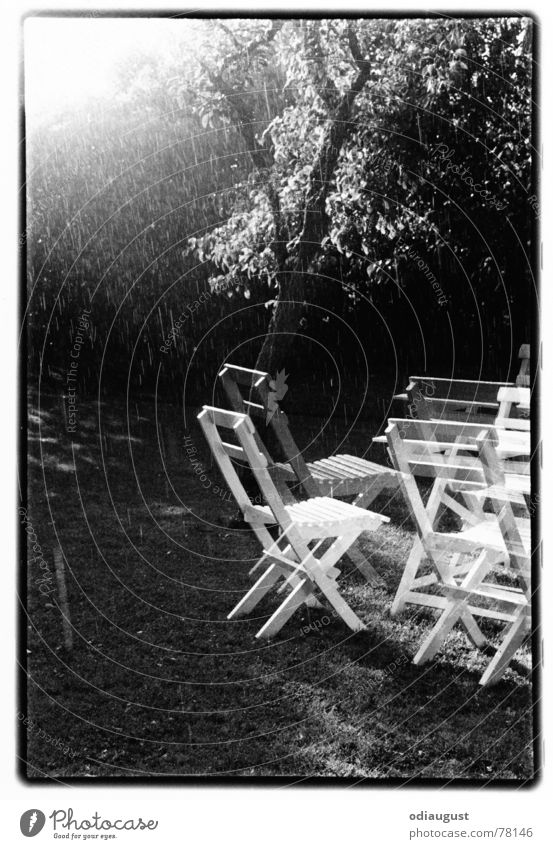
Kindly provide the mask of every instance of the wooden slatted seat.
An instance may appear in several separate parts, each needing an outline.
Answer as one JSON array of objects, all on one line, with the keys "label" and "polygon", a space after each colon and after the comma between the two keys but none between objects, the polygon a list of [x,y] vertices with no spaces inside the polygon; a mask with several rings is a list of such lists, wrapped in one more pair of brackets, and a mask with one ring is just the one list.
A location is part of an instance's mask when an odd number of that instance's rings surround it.
[{"label": "wooden slatted seat", "polygon": [[[349,526],[353,527],[358,523],[362,530],[367,526],[367,520],[366,511],[355,506],[327,497],[315,497],[304,502],[288,505],[287,512],[291,519],[298,527],[301,533],[305,527],[309,534],[317,533],[317,525],[321,525],[321,534],[325,536],[333,536],[327,531],[332,530],[340,531],[341,522],[347,521]],[[256,512],[259,516],[264,515],[266,524],[274,524],[276,520],[272,510],[267,506],[256,506]]]},{"label": "wooden slatted seat", "polygon": [[[398,483],[394,469],[348,454],[340,454],[311,462],[305,461],[291,433],[286,415],[280,406],[274,382],[268,373],[226,363],[219,376],[231,406],[236,412],[247,413],[256,420],[262,419],[271,428],[285,461],[268,465],[269,469],[282,496],[290,501],[290,482],[299,484],[305,495],[310,497],[327,496],[335,498],[354,497],[354,505],[367,508],[384,489],[397,489]],[[363,555],[358,545],[353,545],[347,554],[370,582],[381,583],[379,576]],[[257,433],[256,439],[261,451],[269,458],[269,452]]]},{"label": "wooden slatted seat", "polygon": [[[274,613],[255,636],[268,638],[275,635],[302,604],[312,604],[319,592],[330,603],[340,618],[355,632],[366,627],[341,596],[336,582],[340,572],[336,565],[362,532],[376,530],[388,518],[362,508],[327,497],[314,497],[301,502],[285,503],[269,471],[271,460],[260,446],[253,423],[247,414],[205,406],[198,418],[214,457],[245,518],[262,544],[263,554],[250,572],[254,573],[265,566],[265,570],[227,618],[233,618],[250,612],[278,582],[282,581],[278,593],[289,592]],[[248,464],[265,499],[265,506],[254,505],[234,469],[233,460]],[[278,524],[279,534],[275,540],[266,528],[266,524]],[[222,439],[220,430],[231,431],[228,439]]]},{"label": "wooden slatted seat", "polygon": [[[477,545],[483,545],[503,554],[507,551],[502,533],[495,515],[488,515],[482,522],[468,527],[454,535],[442,534],[443,542],[447,548],[449,538],[458,545],[464,541],[468,543],[471,550]],[[530,520],[524,517],[515,520],[525,551],[530,552],[531,534]],[[501,493],[497,490],[485,488],[486,497],[498,497]]]},{"label": "wooden slatted seat", "polygon": [[[486,641],[474,617],[483,617],[504,622],[519,635],[523,630],[521,623],[528,616],[529,604],[527,593],[531,536],[528,517],[515,518],[511,506],[513,502],[525,506],[523,493],[529,491],[529,473],[505,473],[505,466],[513,465],[510,460],[501,459],[495,450],[498,440],[495,430],[476,424],[394,419],[390,421],[386,433],[390,454],[399,473],[401,485],[417,530],[418,539],[413,547],[396,595],[393,613],[410,604],[439,608],[442,612],[435,625],[414,658],[415,665],[426,662],[436,654],[452,627],[460,621],[474,645],[481,647]],[[518,553],[517,569],[510,571],[520,585],[503,586],[489,579],[494,570],[506,571]],[[460,525],[458,530],[440,529],[440,515],[445,507],[455,514]],[[482,461],[482,444],[494,456],[496,478],[491,478]],[[504,528],[506,504],[509,510],[509,528],[519,547],[506,543]],[[434,481],[425,504],[420,489],[424,477]],[[417,575],[423,556],[429,560],[430,574]],[[503,504],[501,510],[484,512],[484,507],[489,501]],[[493,672],[483,677],[482,685],[498,678]]]}]

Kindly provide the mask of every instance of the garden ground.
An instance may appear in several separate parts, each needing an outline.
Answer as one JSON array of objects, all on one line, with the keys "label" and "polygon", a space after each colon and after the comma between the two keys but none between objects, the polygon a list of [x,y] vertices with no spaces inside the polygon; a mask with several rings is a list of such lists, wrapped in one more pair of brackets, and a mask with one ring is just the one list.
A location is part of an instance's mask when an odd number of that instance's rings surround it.
[{"label": "garden ground", "polygon": [[[193,410],[146,398],[97,401],[78,397],[76,432],[68,432],[61,392],[49,392],[30,399],[29,517],[46,561],[54,570],[54,549],[60,546],[64,557],[74,647],[65,648],[57,590],[41,595],[35,582],[40,570],[35,560],[28,568],[28,603],[24,613],[28,639],[27,717],[33,722],[23,772],[31,778],[225,776],[273,776],[287,783],[294,777],[432,779],[529,780],[533,775],[532,693],[528,678],[529,652],[524,648],[497,686],[482,690],[477,681],[489,658],[471,648],[462,631],[454,631],[433,663],[419,669],[410,662],[434,615],[420,611],[392,619],[388,611],[414,534],[400,495],[382,495],[373,508],[391,517],[391,523],[362,541],[363,548],[385,583],[375,590],[345,565],[341,581],[346,599],[367,625],[367,631],[355,635],[326,611],[298,612],[271,643],[258,643],[253,635],[275,606],[272,596],[246,620],[227,622],[226,615],[249,586],[248,570],[259,555],[259,544],[251,532],[232,523],[237,510],[208,454]],[[309,394],[303,386],[285,405],[297,440],[309,459],[339,450],[364,453],[387,412],[379,408],[379,419],[360,418],[348,431],[352,411],[337,404],[333,415],[295,415]]]}]

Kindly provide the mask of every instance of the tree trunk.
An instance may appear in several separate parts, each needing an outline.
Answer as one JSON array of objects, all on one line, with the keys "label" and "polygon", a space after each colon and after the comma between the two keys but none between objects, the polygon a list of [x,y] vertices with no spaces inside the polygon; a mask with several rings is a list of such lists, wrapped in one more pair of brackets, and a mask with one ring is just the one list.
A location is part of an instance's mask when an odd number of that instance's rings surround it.
[{"label": "tree trunk", "polygon": [[305,309],[304,302],[305,276],[295,273],[283,274],[279,285],[277,299],[265,338],[257,360],[255,368],[261,371],[265,371],[274,376],[278,370],[284,368],[289,360],[294,338],[297,332]]},{"label": "tree trunk", "polygon": [[[278,296],[265,340],[257,360],[256,368],[274,374],[278,368],[283,368],[293,343],[293,337],[300,325],[300,321],[305,309],[304,302],[310,300],[309,294],[313,289],[313,276],[316,272],[313,263],[327,229],[326,199],[330,185],[343,145],[353,131],[354,123],[351,119],[356,98],[363,89],[370,76],[370,65],[363,58],[353,28],[349,27],[348,34],[350,48],[359,69],[358,73],[349,90],[342,95],[335,107],[331,102],[337,94],[334,84],[326,77],[320,93],[329,108],[329,118],[320,150],[313,164],[311,182],[305,197],[304,218],[293,267],[289,267],[283,250],[278,260],[280,267]],[[273,198],[273,208],[276,212],[277,230],[280,229],[280,205],[276,191]]]}]

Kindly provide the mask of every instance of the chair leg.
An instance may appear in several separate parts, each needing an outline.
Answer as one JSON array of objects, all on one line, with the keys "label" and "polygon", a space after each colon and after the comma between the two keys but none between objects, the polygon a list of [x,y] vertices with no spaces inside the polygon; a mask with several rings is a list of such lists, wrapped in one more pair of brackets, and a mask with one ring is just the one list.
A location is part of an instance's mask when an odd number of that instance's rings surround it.
[{"label": "chair leg", "polygon": [[[287,575],[284,575],[284,580],[276,591],[277,595],[281,595],[291,588],[294,588],[302,579],[303,572],[299,570],[292,572]],[[308,607],[312,609],[323,609],[324,605],[317,599],[315,595],[311,594],[305,602]]]},{"label": "chair leg", "polygon": [[[276,591],[279,596],[283,593],[296,586],[302,579],[303,573],[299,570],[293,571],[286,575],[284,580]],[[281,555],[293,561],[297,561],[299,566],[300,556],[294,550],[291,545],[287,545]],[[311,594],[305,601],[306,606],[312,609],[323,609],[324,605],[317,599],[315,595]]]},{"label": "chair leg", "polygon": [[406,597],[411,589],[423,556],[423,546],[418,536],[413,544],[397,590],[391,608],[391,615],[394,616],[400,613],[404,610],[406,603]]},{"label": "chair leg", "polygon": [[384,582],[382,578],[362,553],[360,547],[357,543],[352,545],[347,554],[353,564],[361,573],[369,584],[373,586],[384,586]]},{"label": "chair leg", "polygon": [[255,583],[241,600],[228,615],[226,619],[232,619],[242,614],[246,614],[252,610],[258,603],[270,590],[279,578],[283,576],[283,571],[279,566],[272,564]]},{"label": "chair leg", "polygon": [[[335,565],[345,553],[349,553],[350,548],[356,540],[359,535],[358,533],[352,533],[336,538],[328,548],[321,557],[315,560],[317,566],[325,575],[329,579],[334,579],[339,576],[340,570]],[[310,561],[315,559],[314,554],[318,547],[317,545],[313,550],[306,552]]]},{"label": "chair leg", "polygon": [[467,605],[467,610],[461,615],[460,619],[461,623],[465,630],[468,637],[475,647],[476,648],[481,648],[486,645],[488,641],[481,630]]},{"label": "chair leg", "polygon": [[366,630],[365,624],[361,621],[343,598],[336,588],[336,585],[331,581],[327,579],[325,575],[321,575],[316,578],[316,582],[320,590],[330,603],[334,609],[352,631],[357,631]]},{"label": "chair leg", "polygon": [[[257,562],[255,564],[249,571],[249,575],[253,575],[259,568],[268,558],[268,555],[264,552]],[[288,543],[282,551],[278,549],[280,553],[284,556],[288,557],[290,560],[294,560],[296,556],[295,555],[291,546]],[[274,545],[278,546],[278,542],[283,538],[279,537],[276,541],[273,540],[267,550],[270,552]]]},{"label": "chair leg", "polygon": [[285,533],[290,540],[289,548],[280,549],[280,537],[263,556],[271,565],[231,613],[228,618],[250,611],[275,583],[281,575],[285,577],[284,586],[292,586],[292,590],[257,634],[257,638],[269,638],[275,635],[302,604],[308,604],[314,597],[314,590],[319,589],[345,623],[354,631],[364,630],[365,626],[341,596],[337,588],[336,579],[341,573],[335,565],[342,555],[346,553],[359,535],[358,531],[348,533],[336,538],[319,559],[314,555],[325,540],[319,539],[313,549],[309,549],[309,540],[301,539],[293,524],[287,528]]},{"label": "chair leg", "polygon": [[463,497],[468,507],[475,516],[482,520],[483,520],[485,515],[484,513],[482,500],[469,492],[463,492]]},{"label": "chair leg", "polygon": [[505,637],[491,662],[486,669],[479,682],[481,686],[493,685],[499,680],[516,652],[521,645],[530,629],[529,617],[523,613],[508,629]]},{"label": "chair leg", "polygon": [[338,614],[352,631],[366,630],[366,627],[345,601],[338,590],[335,580],[328,577],[328,573],[332,566],[342,555],[356,538],[357,534],[342,537],[336,540],[325,553],[319,562],[310,554],[303,562],[304,567],[313,581]]},{"label": "chair leg", "polygon": [[[469,593],[460,598],[454,598],[447,603],[442,614],[415,656],[413,661],[414,665],[420,665],[432,659],[439,649],[450,631],[457,621],[461,619],[462,623],[474,644],[480,647],[486,643],[485,638],[468,608]],[[464,590],[475,589],[482,579],[487,573],[491,566],[487,553],[483,551],[459,587]],[[450,587],[451,591],[457,587]]]},{"label": "chair leg", "polygon": [[[279,549],[278,544],[282,539],[282,535],[277,541],[273,541],[268,554],[264,553],[254,566],[250,569],[249,574],[251,575],[265,562],[270,562],[270,552],[273,546],[277,546],[278,553],[292,560],[299,560],[291,545],[287,544],[283,550]],[[286,572],[281,569],[281,573],[284,578],[283,584],[276,590],[279,594],[285,591],[290,587],[295,587],[301,579],[300,572]],[[312,594],[306,601],[306,605],[312,609],[323,609],[322,603]]]},{"label": "chair leg", "polygon": [[386,484],[382,482],[379,475],[370,485],[368,489],[356,496],[353,502],[354,505],[363,508],[365,508],[373,502],[380,493],[386,486]]},{"label": "chair leg", "polygon": [[353,631],[365,630],[365,625],[356,615],[339,593],[333,576],[336,571],[333,566],[359,534],[350,534],[335,540],[319,561],[308,548],[302,560],[302,565],[309,576],[298,583],[273,615],[258,633],[257,637],[270,637],[277,633],[298,608],[312,593],[313,587],[317,587],[349,628]]},{"label": "chair leg", "polygon": [[[422,587],[432,586],[440,581],[440,576],[434,572],[417,578],[417,574],[424,552],[420,539],[417,538],[412,547],[399,585],[391,607],[391,615],[394,616],[402,612],[407,604],[417,604],[417,590]],[[466,574],[468,567],[463,565],[463,555],[455,554],[447,567],[447,571],[450,577]],[[427,606],[426,596],[420,600],[420,606]]]},{"label": "chair leg", "polygon": [[[322,557],[315,559],[328,578],[334,580],[338,578],[340,574],[340,570],[331,565],[337,561],[342,554],[346,552],[350,542],[344,545],[342,542],[343,538],[341,538],[332,544]],[[298,560],[298,567],[309,557],[315,558],[317,551],[324,543],[324,539],[320,539],[311,550],[304,544],[299,545],[294,558]],[[276,593],[280,594],[284,592],[290,585],[295,586],[293,579],[301,575],[303,571],[303,566],[301,572],[299,567],[297,571],[293,571],[290,575],[279,588]],[[354,540],[355,536],[350,535],[347,540]],[[291,550],[291,547],[284,552],[284,556],[287,556],[287,551]],[[339,553],[337,553],[337,547],[340,543]]]},{"label": "chair leg", "polygon": [[302,578],[282,603],[257,633],[256,638],[264,638],[268,639],[276,635],[301,605],[304,604],[311,594],[311,581],[306,578]]}]

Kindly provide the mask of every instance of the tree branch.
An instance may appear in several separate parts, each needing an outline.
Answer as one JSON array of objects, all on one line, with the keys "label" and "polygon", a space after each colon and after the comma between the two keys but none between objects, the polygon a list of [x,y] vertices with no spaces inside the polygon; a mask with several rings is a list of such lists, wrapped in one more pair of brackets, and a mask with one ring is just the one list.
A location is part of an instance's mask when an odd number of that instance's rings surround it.
[{"label": "tree branch", "polygon": [[219,20],[218,23],[219,28],[223,30],[227,34],[239,51],[243,49],[243,45],[238,40],[233,32],[223,21]]},{"label": "tree branch", "polygon": [[[330,111],[336,106],[340,96],[338,89],[332,79],[324,68],[324,64],[321,60],[323,54],[320,40],[319,21],[306,22],[304,28],[304,45],[306,54],[311,60],[311,64],[310,69],[312,82],[319,96]],[[312,72],[313,64],[321,71],[322,80],[317,79]]]},{"label": "tree branch", "polygon": [[359,70],[362,70],[366,63],[366,60],[362,53],[353,25],[351,23],[348,25],[347,32],[348,42],[352,55]]},{"label": "tree branch", "polygon": [[[235,52],[223,60],[221,67],[217,70],[199,59],[200,64],[214,90],[223,96],[231,110],[235,111],[238,117],[237,128],[246,143],[249,152],[255,167],[261,169],[270,167],[273,163],[272,153],[268,149],[261,146],[257,140],[254,123],[255,117],[249,101],[249,94],[242,89],[234,87],[225,80],[223,75],[237,62],[245,56],[249,58],[258,51],[260,47],[266,46],[273,41],[283,24],[283,20],[273,20],[267,33],[242,46]],[[233,39],[236,45],[238,42],[234,34],[226,25],[220,24],[221,28]]]},{"label": "tree branch", "polygon": [[[230,67],[233,63],[246,56],[249,58],[261,47],[270,44],[274,39],[282,27],[283,21],[274,19],[271,23],[271,27],[267,33],[248,43],[239,47],[237,51],[226,58],[223,62],[220,72],[221,74]],[[238,43],[236,38],[229,28],[221,24],[221,28],[226,32],[230,34],[236,44]]]},{"label": "tree branch", "polygon": [[323,232],[326,224],[325,206],[331,179],[335,169],[343,146],[353,131],[352,112],[355,100],[368,81],[371,73],[370,63],[365,60],[359,66],[360,70],[349,89],[345,92],[332,116],[324,137],[319,154],[313,165],[311,184],[306,196],[303,226],[300,241],[299,259],[301,264],[305,266],[316,251],[317,234]]}]

